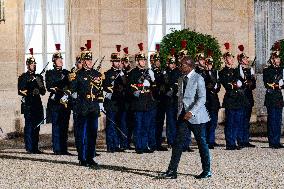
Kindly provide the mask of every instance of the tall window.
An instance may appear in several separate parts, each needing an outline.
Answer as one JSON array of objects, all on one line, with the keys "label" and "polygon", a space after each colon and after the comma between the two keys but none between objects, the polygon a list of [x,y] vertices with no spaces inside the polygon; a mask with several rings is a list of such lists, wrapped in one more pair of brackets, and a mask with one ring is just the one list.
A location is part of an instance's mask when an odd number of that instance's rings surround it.
[{"label": "tall window", "polygon": [[270,49],[274,43],[276,41],[284,38],[284,29],[283,31],[284,24],[283,20],[284,18],[283,13],[284,15],[284,5],[283,0],[255,0],[255,26],[256,48],[256,64],[258,73],[262,72],[264,66],[269,58],[270,54]]},{"label": "tall window", "polygon": [[55,51],[55,43],[60,43],[63,59],[65,59],[65,7],[64,0],[25,0],[25,51],[26,59],[29,55],[29,48],[34,48],[34,56],[36,60],[37,64],[37,73],[41,72],[44,66],[49,62],[48,69],[52,69],[52,65],[51,58],[52,60],[52,55]]},{"label": "tall window", "polygon": [[148,0],[148,52],[151,53],[155,51],[155,45],[156,43],[160,43],[164,35],[170,33],[172,28],[174,29],[181,30],[183,27],[182,21],[183,13],[184,0]]}]

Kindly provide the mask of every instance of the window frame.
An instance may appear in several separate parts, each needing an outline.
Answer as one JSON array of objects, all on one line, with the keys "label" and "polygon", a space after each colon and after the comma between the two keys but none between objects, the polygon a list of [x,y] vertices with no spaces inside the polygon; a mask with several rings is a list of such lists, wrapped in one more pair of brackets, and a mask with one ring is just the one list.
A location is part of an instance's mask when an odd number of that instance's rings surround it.
[{"label": "window frame", "polygon": [[[41,55],[42,57],[42,67],[43,67],[48,63],[46,62],[50,62],[48,66],[47,69],[52,67],[50,66],[52,65],[51,61],[53,61],[48,59],[48,56],[54,54],[47,51],[47,30],[48,26],[57,25],[61,25],[65,26],[65,48],[64,46],[65,51],[61,51],[62,54],[65,55],[65,60],[63,61],[63,65],[67,70],[71,65],[69,64],[70,60],[70,52],[69,48],[70,40],[69,38],[70,36],[68,32],[69,30],[69,23],[68,19],[69,11],[69,0],[64,0],[64,23],[48,24],[47,23],[47,4],[46,4],[48,0],[40,0],[41,2],[41,16],[42,14],[41,24],[35,23],[37,24],[28,24],[24,23],[24,27],[27,25],[34,25],[41,26],[42,30],[42,52],[40,53],[34,52],[34,55]],[[30,55],[24,48],[24,52],[25,56],[26,57]],[[42,70],[37,70],[38,73]],[[55,51],[55,45],[54,47],[54,53]]]},{"label": "window frame", "polygon": [[[147,25],[149,29],[149,26],[162,26],[162,36],[165,36],[167,33],[167,26],[173,26],[173,25],[177,26],[181,26],[181,29],[184,29],[185,27],[185,0],[180,0],[180,22],[178,23],[167,23],[166,10],[167,10],[166,3],[167,0],[161,0],[162,6],[162,23],[160,24],[152,24],[148,22]],[[151,48],[148,44],[148,53],[149,55],[155,52],[155,48],[154,51],[149,48]],[[149,37],[148,35],[148,39],[149,41]],[[149,45],[149,42],[148,43]]]}]

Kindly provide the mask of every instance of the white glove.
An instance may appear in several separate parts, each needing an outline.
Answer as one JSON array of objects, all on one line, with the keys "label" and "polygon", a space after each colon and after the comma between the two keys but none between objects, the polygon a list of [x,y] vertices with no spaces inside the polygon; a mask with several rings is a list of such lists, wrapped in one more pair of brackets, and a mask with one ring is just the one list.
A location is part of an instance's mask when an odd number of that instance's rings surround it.
[{"label": "white glove", "polygon": [[124,72],[122,70],[119,74],[121,77],[124,76]]},{"label": "white glove", "polygon": [[135,97],[139,97],[140,96],[140,92],[142,91],[139,90],[137,91],[136,91],[133,93]]},{"label": "white glove", "polygon": [[146,87],[150,87],[150,83],[146,78],[143,83],[144,86]]},{"label": "white glove", "polygon": [[105,111],[104,108],[103,103],[99,103],[100,112],[101,111]]},{"label": "white glove", "polygon": [[251,75],[255,75],[255,72],[253,68],[251,68],[250,73],[251,71]]},{"label": "white glove", "polygon": [[218,84],[216,83],[214,87],[214,89],[217,89],[218,88]]},{"label": "white glove", "polygon": [[105,98],[109,99],[110,101],[112,97],[112,93],[106,93],[105,96]]},{"label": "white glove", "polygon": [[153,83],[155,80],[155,78],[154,73],[150,68],[149,73],[150,77]]},{"label": "white glove", "polygon": [[239,79],[237,82],[237,87],[239,87],[239,89],[242,85],[242,83]]},{"label": "white glove", "polygon": [[279,85],[280,87],[284,85],[283,79],[280,79],[279,81]]},{"label": "white glove", "polygon": [[77,96],[77,92],[72,93],[71,95],[73,99],[77,99],[78,95]]},{"label": "white glove", "polygon": [[165,71],[163,71],[164,76],[167,72]]}]

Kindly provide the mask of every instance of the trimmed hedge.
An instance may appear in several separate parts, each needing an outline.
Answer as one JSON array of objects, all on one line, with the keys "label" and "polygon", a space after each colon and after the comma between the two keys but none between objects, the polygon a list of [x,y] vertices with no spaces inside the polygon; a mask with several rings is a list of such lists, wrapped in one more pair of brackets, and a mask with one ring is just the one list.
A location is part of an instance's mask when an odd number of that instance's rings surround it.
[{"label": "trimmed hedge", "polygon": [[183,40],[187,40],[187,45],[188,55],[194,58],[197,52],[196,53],[196,48],[199,44],[203,44],[205,48],[204,50],[205,56],[206,58],[207,54],[207,50],[210,49],[213,51],[214,68],[216,69],[220,69],[222,64],[221,59],[222,53],[221,53],[219,44],[216,38],[215,38],[210,35],[208,35],[188,30],[190,29],[176,30],[172,29],[172,33],[168,34],[164,36],[161,42],[161,46],[160,53],[163,58],[163,60],[162,65],[165,66],[167,57],[170,53],[170,48],[175,48],[176,52],[179,52],[181,49],[181,41]]}]

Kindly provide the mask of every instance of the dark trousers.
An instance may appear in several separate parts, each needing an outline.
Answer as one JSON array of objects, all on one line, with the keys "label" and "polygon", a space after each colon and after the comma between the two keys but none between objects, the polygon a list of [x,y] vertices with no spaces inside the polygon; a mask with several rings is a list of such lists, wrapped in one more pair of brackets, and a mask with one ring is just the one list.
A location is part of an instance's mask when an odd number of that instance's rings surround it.
[{"label": "dark trousers", "polygon": [[79,114],[73,111],[73,120],[74,134],[75,142],[75,146],[77,150],[77,152],[79,152],[78,149],[79,149],[80,133],[80,120],[78,115]]},{"label": "dark trousers", "polygon": [[250,133],[250,120],[252,111],[252,107],[250,106],[246,108],[245,107],[244,124],[243,139],[244,144],[248,144],[249,143]]},{"label": "dark trousers", "polygon": [[127,141],[129,142],[127,142],[129,147],[131,146],[129,145],[133,142],[132,140],[134,128],[135,121],[134,117],[134,113],[130,111],[127,111],[126,115],[127,114],[126,122],[127,126],[128,133],[127,131]]},{"label": "dark trousers", "polygon": [[98,127],[98,115],[93,112],[85,116],[79,115],[79,118],[81,121],[80,135],[79,148],[78,159],[81,161],[88,161],[92,160],[95,156],[96,147],[96,143]]},{"label": "dark trousers", "polygon": [[214,145],[215,143],[215,133],[218,123],[218,111],[209,111],[210,119],[210,120],[207,124],[206,135],[207,139],[207,143],[210,145]]},{"label": "dark trousers", "polygon": [[67,152],[67,148],[68,132],[68,128],[70,116],[70,112],[72,112],[68,109],[63,109],[65,110],[57,111],[52,111],[52,134],[53,152],[56,153],[63,153]]},{"label": "dark trousers", "polygon": [[166,109],[163,105],[162,106],[160,101],[158,106],[157,106],[156,123],[156,146],[157,148],[161,147],[163,140],[162,136],[164,124],[165,117],[166,111]]},{"label": "dark trousers", "polygon": [[[160,147],[162,144],[162,135],[165,117],[166,114],[166,131],[167,141],[168,145],[173,145],[176,137],[177,123],[177,107],[175,106],[169,106],[167,107],[161,107],[157,109],[156,124],[156,139],[157,147]],[[185,137],[183,145],[183,149],[186,150],[189,146],[191,143],[191,133],[188,129],[185,134]]]},{"label": "dark trousers", "polygon": [[38,115],[34,114],[31,112],[25,112],[24,116],[25,118],[24,136],[25,146],[26,151],[32,153],[32,152],[36,152],[38,149],[39,135],[40,127],[37,127],[38,124],[42,121],[43,117],[43,115]]},{"label": "dark trousers", "polygon": [[124,136],[121,132],[118,132],[119,141],[120,145],[120,148],[126,149],[130,147],[130,143],[128,141],[128,137],[125,137],[124,134],[125,135],[128,136],[128,127],[127,123],[128,115],[126,111],[122,111],[121,113],[120,111],[120,117],[119,115],[120,121],[119,120],[120,124],[119,126],[120,130],[123,132]]},{"label": "dark trousers", "polygon": [[244,124],[244,109],[242,108],[238,109],[225,109],[225,129],[224,129],[226,144],[227,147],[235,147],[236,145],[236,140],[240,146],[243,142],[242,139]]},{"label": "dark trousers", "polygon": [[[106,140],[107,150],[109,151],[113,151],[117,148],[119,148],[119,134],[116,128],[119,125],[116,125],[112,122],[113,121],[117,124],[120,119],[119,118],[119,112],[107,111],[106,114],[107,117],[106,122]],[[111,121],[109,120],[113,120]]]},{"label": "dark trousers", "polygon": [[267,111],[268,115],[267,120],[267,128],[268,136],[269,146],[278,146],[280,143],[281,132],[282,120],[282,114],[283,108],[267,107]]},{"label": "dark trousers", "polygon": [[181,116],[178,121],[177,134],[177,136],[175,142],[173,146],[171,160],[169,165],[168,170],[171,170],[175,172],[177,171],[178,165],[183,151],[183,147],[185,136],[186,130],[191,130],[193,133],[197,142],[201,159],[202,167],[203,171],[208,172],[210,171],[210,155],[208,145],[206,141],[206,123],[198,124],[191,124],[187,121],[182,120]]},{"label": "dark trousers", "polygon": [[151,149],[155,149],[156,147],[155,133],[156,125],[155,119],[156,113],[156,109],[152,109],[154,110],[151,110],[143,112],[135,112],[134,114],[135,122],[134,133],[135,150],[137,151],[141,151],[145,150],[149,147]]}]

